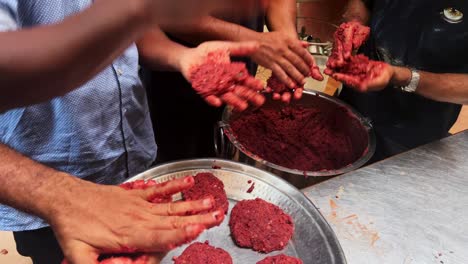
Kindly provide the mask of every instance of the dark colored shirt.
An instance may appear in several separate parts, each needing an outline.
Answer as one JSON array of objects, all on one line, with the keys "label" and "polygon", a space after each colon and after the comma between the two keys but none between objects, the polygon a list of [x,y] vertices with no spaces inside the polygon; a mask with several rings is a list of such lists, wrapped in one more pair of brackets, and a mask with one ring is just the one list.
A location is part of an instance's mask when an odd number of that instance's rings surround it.
[{"label": "dark colored shirt", "polygon": [[[404,66],[435,73],[468,73],[468,22],[466,18],[461,23],[452,24],[444,20],[441,14],[444,8],[455,7],[468,16],[468,1],[439,1],[417,0],[404,1],[392,0],[376,0],[371,2],[371,36],[362,51],[372,59],[384,61],[393,65]],[[405,93],[393,87],[388,87],[382,91],[364,94],[345,88],[340,97],[349,103],[366,116],[372,119],[378,139],[377,154],[383,158],[432,141],[445,137],[455,122],[461,109],[461,105],[439,102],[425,98],[417,94]]]}]

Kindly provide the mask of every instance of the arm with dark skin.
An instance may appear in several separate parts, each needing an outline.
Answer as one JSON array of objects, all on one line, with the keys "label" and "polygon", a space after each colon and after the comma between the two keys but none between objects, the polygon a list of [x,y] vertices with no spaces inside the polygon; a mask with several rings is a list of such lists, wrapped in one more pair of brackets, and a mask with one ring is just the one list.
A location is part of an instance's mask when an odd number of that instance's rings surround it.
[{"label": "arm with dark skin", "polygon": [[270,31],[281,32],[293,38],[297,38],[296,19],[297,13],[295,0],[284,0],[282,1],[271,1],[266,11],[266,25]]},{"label": "arm with dark skin", "polygon": [[51,169],[25,157],[4,145],[0,145],[0,156],[3,160],[0,164],[0,203],[5,204],[38,216],[46,220],[51,226],[69,263],[95,263],[99,254],[136,250],[140,252],[163,252],[195,238],[207,228],[216,225],[222,220],[224,213],[217,211],[213,213],[198,215],[193,213],[211,208],[215,202],[211,199],[200,201],[162,204],[153,204],[147,201],[155,196],[175,193],[193,187],[194,179],[190,177],[174,180],[163,186],[153,187],[143,190],[134,190],[128,191],[116,186],[104,186],[81,180],[68,174]]},{"label": "arm with dark skin", "polygon": [[63,95],[82,84],[106,66],[126,48],[130,45],[135,38],[143,32],[145,25],[138,17],[142,15],[136,6],[131,6],[129,1],[118,0],[114,5],[110,3],[114,1],[97,1],[92,7],[77,15],[68,18],[59,24],[9,32],[0,33],[0,87],[1,92],[0,101],[0,111],[29,104],[38,103],[59,95]]},{"label": "arm with dark skin", "polygon": [[[76,88],[88,80],[107,66],[147,30],[156,24],[169,25],[187,23],[214,10],[224,10],[228,8],[233,8],[237,11],[247,8],[256,1],[251,0],[233,1],[224,1],[206,0],[194,2],[187,0],[180,1],[152,0],[97,0],[91,7],[80,13],[67,18],[60,23],[11,32],[0,32],[0,112],[13,108],[45,101],[53,97],[62,95]],[[173,13],[186,14],[179,17]]]},{"label": "arm with dark skin", "polygon": [[[305,77],[310,75],[311,66],[315,64],[313,57],[307,51],[303,46],[302,42],[298,40],[295,24],[296,4],[295,0],[273,0],[269,2],[266,16],[269,29],[274,32],[262,33],[254,31],[236,24],[212,17],[205,17],[196,24],[182,28],[176,29],[168,29],[163,27],[163,29],[178,38],[191,43],[196,44],[209,40],[250,41],[256,41],[260,43],[260,48],[250,56],[256,63],[272,70],[277,77],[291,88],[295,88],[296,84],[301,85],[305,83]],[[313,75],[317,78],[321,78],[321,76]]]},{"label": "arm with dark skin", "polygon": [[[420,81],[415,93],[425,97],[437,101],[454,103],[459,104],[468,104],[468,74],[456,74],[448,73],[440,74],[422,71],[419,71],[420,77]],[[411,79],[411,71],[409,68],[393,66],[387,64],[383,72],[379,77],[372,80],[363,88],[355,88],[362,92],[378,91],[383,89],[389,85],[402,86],[408,85]]]}]

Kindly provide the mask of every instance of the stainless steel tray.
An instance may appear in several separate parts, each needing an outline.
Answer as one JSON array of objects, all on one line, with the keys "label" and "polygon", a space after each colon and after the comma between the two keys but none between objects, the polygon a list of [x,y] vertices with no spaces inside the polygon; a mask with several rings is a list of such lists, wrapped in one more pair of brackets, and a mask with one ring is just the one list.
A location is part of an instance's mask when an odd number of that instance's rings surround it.
[{"label": "stainless steel tray", "polygon": [[[343,252],[331,228],[313,204],[297,189],[285,181],[269,173],[247,165],[230,161],[215,159],[197,159],[166,164],[151,169],[128,180],[133,181],[139,179],[153,179],[158,182],[162,182],[172,179],[202,172],[210,172],[223,181],[229,201],[229,212],[239,200],[261,198],[279,206],[294,218],[295,230],[293,238],[286,249],[268,254],[260,254],[249,249],[239,248],[235,244],[230,236],[229,221],[229,213],[221,225],[205,232],[196,240],[203,242],[208,240],[212,246],[223,248],[231,255],[235,264],[254,264],[267,256],[276,255],[282,253],[302,259],[305,264],[341,264],[346,262]],[[162,264],[173,264],[172,258],[181,254],[188,244],[170,252],[163,260]],[[248,181],[255,182],[255,187],[251,193],[247,192],[251,186]],[[213,169],[213,166],[219,166],[221,169]]]}]

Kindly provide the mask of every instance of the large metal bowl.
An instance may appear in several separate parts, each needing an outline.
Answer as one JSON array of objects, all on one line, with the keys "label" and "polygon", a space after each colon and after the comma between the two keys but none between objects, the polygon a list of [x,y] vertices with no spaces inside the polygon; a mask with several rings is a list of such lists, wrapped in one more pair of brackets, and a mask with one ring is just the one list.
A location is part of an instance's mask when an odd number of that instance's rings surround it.
[{"label": "large metal bowl", "polygon": [[[362,150],[362,156],[351,164],[339,169],[333,170],[311,171],[304,171],[283,167],[272,163],[250,152],[238,141],[229,124],[231,121],[243,113],[233,112],[231,107],[225,108],[222,118],[216,129],[215,138],[215,147],[218,157],[232,160],[252,165],[256,167],[273,173],[283,178],[298,188],[304,188],[327,179],[329,177],[338,175],[355,170],[364,165],[373,155],[375,151],[375,136],[370,122],[350,106],[338,99],[319,92],[311,91],[305,91],[301,99],[296,101],[292,101],[290,105],[319,108],[326,114],[336,113],[339,110],[348,116],[342,118],[343,126],[351,137],[354,146],[358,151]],[[263,107],[268,107],[281,108],[285,104],[274,100],[268,95],[267,100]],[[343,108],[348,111],[343,112]]]},{"label": "large metal bowl", "polygon": [[[268,256],[284,254],[300,258],[306,264],[345,264],[346,260],[340,245],[333,231],[319,211],[304,194],[283,180],[269,173],[247,165],[225,160],[201,159],[195,159],[163,164],[142,173],[128,180],[128,181],[152,179],[159,183],[189,175],[195,175],[201,172],[211,172],[224,183],[225,189],[229,202],[229,212],[222,224],[218,227],[212,228],[204,232],[196,241],[200,242],[209,241],[212,246],[223,248],[232,256],[234,263],[243,264],[253,264]],[[260,198],[275,204],[280,207],[293,218],[295,228],[293,237],[285,249],[267,254],[261,254],[252,250],[236,246],[230,235],[229,223],[230,212],[237,202],[246,199],[253,199]],[[171,264],[173,256],[180,256],[188,245],[184,245],[173,250],[162,260],[161,264]],[[181,198],[179,194],[173,198],[177,200]],[[253,183],[255,188],[250,189]]]}]

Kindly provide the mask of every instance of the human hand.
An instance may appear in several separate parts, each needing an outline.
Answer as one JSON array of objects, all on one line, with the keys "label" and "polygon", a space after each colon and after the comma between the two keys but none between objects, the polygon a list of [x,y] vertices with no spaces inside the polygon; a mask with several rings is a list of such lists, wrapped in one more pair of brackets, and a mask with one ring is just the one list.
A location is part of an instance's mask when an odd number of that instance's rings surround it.
[{"label": "human hand", "polygon": [[327,63],[327,67],[332,68],[338,68],[344,65],[351,56],[353,51],[359,49],[366,40],[370,32],[370,28],[356,21],[352,21],[345,23],[341,24],[334,34],[334,45],[331,57]]},{"label": "human hand", "polygon": [[302,96],[303,92],[303,88],[297,87],[293,88],[295,89],[290,89],[287,85],[282,82],[274,75],[273,75],[268,79],[267,83],[266,92],[271,93],[269,92],[273,93],[273,97],[272,95],[273,100],[282,100],[283,102],[288,104],[290,101],[292,96],[291,93],[293,93],[294,99],[299,100]]},{"label": "human hand", "polygon": [[50,213],[48,220],[61,246],[66,258],[71,264],[92,263],[97,263],[97,259],[100,254],[144,252],[165,252],[179,245],[193,240],[207,228],[217,225],[223,221],[224,213],[219,210],[208,214],[196,215],[197,212],[212,208],[214,203],[213,199],[206,199],[197,201],[155,204],[148,202],[156,197],[164,197],[170,194],[174,194],[192,187],[194,183],[193,177],[187,177],[168,182],[164,184],[137,190],[128,190],[115,186],[105,186],[77,180],[77,184],[71,187],[65,192],[63,202],[58,202]]},{"label": "human hand", "polygon": [[236,110],[244,110],[248,107],[248,103],[258,106],[262,105],[265,101],[264,96],[257,92],[263,90],[263,86],[262,82],[249,75],[245,66],[240,63],[231,63],[230,56],[247,56],[259,48],[257,42],[238,42],[211,41],[203,43],[194,49],[187,49],[178,57],[178,68],[187,80],[192,83],[194,88],[205,100],[209,104],[217,107],[221,106],[223,102],[234,107]]},{"label": "human hand", "polygon": [[390,65],[382,62],[376,61],[369,61],[366,70],[367,71],[363,74],[337,73],[333,72],[331,76],[338,81],[342,82],[360,92],[367,92],[378,91],[382,90],[389,85],[394,75],[394,68]]},{"label": "human hand", "polygon": [[305,78],[309,76],[320,81],[324,79],[317,66],[313,57],[306,49],[307,44],[293,37],[282,32],[270,32],[266,33],[258,33],[256,40],[260,43],[260,47],[251,57],[256,63],[272,70],[274,76],[292,90],[298,87],[302,87],[305,83]]}]

